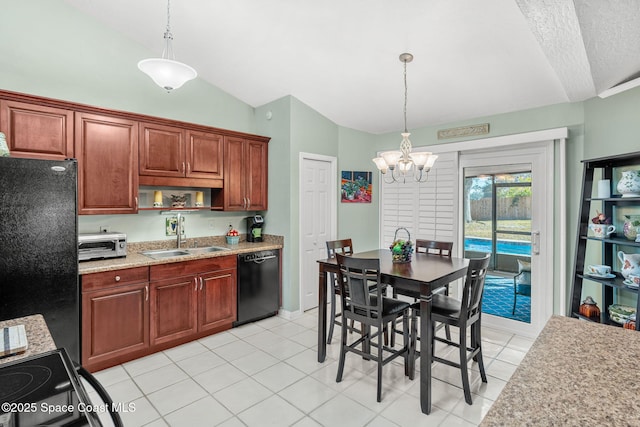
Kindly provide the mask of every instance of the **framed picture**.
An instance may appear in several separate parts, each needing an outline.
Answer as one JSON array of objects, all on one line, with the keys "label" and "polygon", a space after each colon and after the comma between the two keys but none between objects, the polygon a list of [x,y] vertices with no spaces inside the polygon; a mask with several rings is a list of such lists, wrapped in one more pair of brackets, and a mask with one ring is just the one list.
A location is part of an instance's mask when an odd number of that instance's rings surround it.
[{"label": "framed picture", "polygon": [[342,171],[341,176],[341,203],[371,203],[372,189],[372,172],[368,171]]}]

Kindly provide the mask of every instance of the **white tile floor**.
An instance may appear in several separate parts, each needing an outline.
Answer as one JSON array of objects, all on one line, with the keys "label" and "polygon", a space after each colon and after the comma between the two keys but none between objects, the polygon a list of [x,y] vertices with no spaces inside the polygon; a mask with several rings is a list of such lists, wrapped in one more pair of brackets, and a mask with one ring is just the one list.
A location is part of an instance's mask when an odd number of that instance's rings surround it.
[{"label": "white tile floor", "polygon": [[[108,391],[115,402],[136,409],[121,414],[126,427],[145,426],[298,426],[473,426],[478,425],[532,344],[533,340],[483,327],[483,348],[488,384],[481,383],[476,364],[472,364],[471,378],[474,404],[470,406],[464,402],[459,370],[436,362],[433,367],[433,411],[428,416],[421,413],[419,402],[419,380],[411,381],[405,376],[401,358],[384,367],[382,403],[376,402],[376,363],[365,361],[352,353],[348,354],[343,381],[335,383],[339,352],[339,325],[327,350],[327,360],[321,364],[316,362],[317,311],[313,310],[292,321],[274,317],[240,327],[96,373],[97,377]],[[440,344],[436,351],[449,357],[457,357],[454,347],[449,351]]]}]

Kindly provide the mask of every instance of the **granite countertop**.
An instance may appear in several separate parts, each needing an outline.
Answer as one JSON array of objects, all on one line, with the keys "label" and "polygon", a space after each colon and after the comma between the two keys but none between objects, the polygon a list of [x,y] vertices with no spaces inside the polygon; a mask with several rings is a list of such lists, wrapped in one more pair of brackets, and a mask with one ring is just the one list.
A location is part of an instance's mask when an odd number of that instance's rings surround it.
[{"label": "granite countertop", "polygon": [[15,360],[53,350],[57,348],[51,336],[45,321],[42,315],[33,315],[22,317],[4,321],[0,321],[0,328],[24,324],[26,332],[28,344],[27,350],[18,354],[6,357],[0,358],[0,364],[6,363]]},{"label": "granite countertop", "polygon": [[79,274],[86,274],[138,267],[186,261],[245,253],[266,250],[281,249],[283,245],[283,236],[264,235],[264,242],[248,242],[244,239],[237,244],[233,245],[226,244],[225,236],[218,236],[194,238],[187,239],[184,248],[193,248],[197,240],[197,247],[217,246],[229,249],[228,251],[221,251],[159,259],[154,259],[142,254],[141,252],[150,250],[175,249],[175,240],[168,240],[148,242],[127,243],[127,257],[79,262]]},{"label": "granite countertop", "polygon": [[481,426],[636,426],[640,425],[640,402],[637,397],[640,392],[640,382],[637,365],[640,361],[640,332],[559,316],[554,316],[548,322],[503,390],[482,421]]}]

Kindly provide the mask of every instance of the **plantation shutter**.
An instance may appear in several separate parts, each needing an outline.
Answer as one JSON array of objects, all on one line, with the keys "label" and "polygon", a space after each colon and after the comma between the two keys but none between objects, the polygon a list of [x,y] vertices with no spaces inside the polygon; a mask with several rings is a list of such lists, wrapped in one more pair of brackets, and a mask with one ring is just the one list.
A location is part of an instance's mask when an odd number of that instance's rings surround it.
[{"label": "plantation shutter", "polygon": [[[457,253],[458,207],[458,153],[454,152],[438,153],[438,159],[429,173],[427,182],[419,184],[412,179],[402,183],[395,182],[390,184],[381,179],[380,200],[381,219],[380,244],[382,248],[387,248],[393,241],[397,227],[404,227],[408,229],[411,235],[411,240],[424,239],[447,241],[454,241],[454,253]],[[405,230],[398,230],[398,238],[406,238]]]}]

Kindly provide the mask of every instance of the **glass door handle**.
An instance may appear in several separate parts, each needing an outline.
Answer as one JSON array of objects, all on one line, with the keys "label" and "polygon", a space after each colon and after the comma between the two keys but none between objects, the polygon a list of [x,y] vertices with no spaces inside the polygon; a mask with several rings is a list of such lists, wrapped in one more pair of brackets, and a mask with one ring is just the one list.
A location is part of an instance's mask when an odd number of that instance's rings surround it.
[{"label": "glass door handle", "polygon": [[532,254],[535,255],[539,255],[540,253],[540,231],[534,231],[536,232],[532,232]]}]

